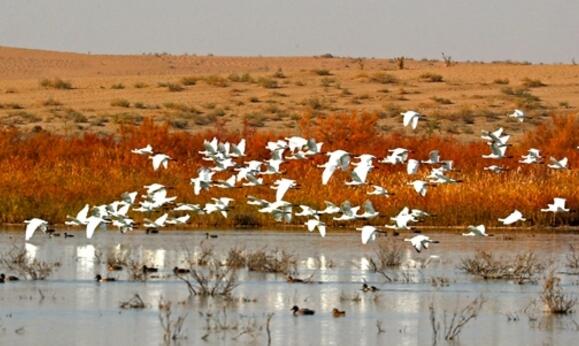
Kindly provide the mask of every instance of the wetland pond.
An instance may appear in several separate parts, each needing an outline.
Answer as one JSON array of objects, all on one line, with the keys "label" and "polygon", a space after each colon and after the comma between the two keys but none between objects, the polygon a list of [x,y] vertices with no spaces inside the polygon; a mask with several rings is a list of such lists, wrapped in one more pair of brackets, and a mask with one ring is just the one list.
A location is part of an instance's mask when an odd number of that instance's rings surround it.
[{"label": "wetland pond", "polygon": [[[202,232],[166,231],[148,236],[138,231],[124,235],[112,232],[98,232],[90,242],[79,232],[72,238],[52,237],[40,233],[28,244],[23,241],[23,232],[0,231],[0,272],[21,277],[19,281],[7,281],[0,285],[0,345],[162,345],[165,333],[160,316],[170,311],[169,321],[176,322],[182,316],[182,327],[172,344],[191,345],[268,345],[324,345],[418,345],[450,343],[468,345],[576,345],[579,331],[577,314],[549,314],[541,298],[545,278],[552,269],[560,280],[560,288],[568,295],[579,295],[579,278],[569,266],[570,244],[579,249],[579,236],[571,234],[500,234],[486,238],[471,238],[449,233],[427,232],[441,242],[418,254],[400,237],[385,237],[367,245],[361,245],[358,233],[329,234],[325,239],[314,233],[251,231],[212,231],[213,239]],[[199,291],[191,273],[173,274],[173,267],[197,269],[204,276],[211,267],[218,272],[223,271],[231,249],[238,249],[238,254],[251,253],[282,258],[291,269],[291,274],[311,283],[288,283],[287,273],[267,273],[240,268],[235,273],[237,281],[230,298],[191,296],[186,279]],[[532,252],[538,265],[545,267],[523,285],[509,280],[485,280],[458,268],[465,258],[471,258],[482,249],[509,265],[517,255]],[[15,261],[20,253],[26,262],[60,263],[45,280],[25,280],[22,274],[8,268],[6,262]],[[455,339],[447,342],[444,338],[454,312],[459,313],[477,298],[485,301]],[[391,257],[402,262],[399,266],[381,268],[378,254],[381,244],[387,244]],[[140,297],[145,306],[139,309],[124,309],[119,306],[136,295]],[[293,316],[290,310],[295,305],[315,310],[314,316]],[[142,265],[158,268],[158,272],[146,274],[146,280],[140,282],[139,273]],[[116,278],[114,282],[95,282],[96,274]],[[361,291],[363,280],[380,291],[366,292]],[[347,312],[344,317],[336,318],[331,314],[334,307]],[[171,303],[170,310],[159,308],[159,300]],[[123,265],[122,271],[108,271],[108,265]],[[432,317],[439,333],[434,337]]]}]

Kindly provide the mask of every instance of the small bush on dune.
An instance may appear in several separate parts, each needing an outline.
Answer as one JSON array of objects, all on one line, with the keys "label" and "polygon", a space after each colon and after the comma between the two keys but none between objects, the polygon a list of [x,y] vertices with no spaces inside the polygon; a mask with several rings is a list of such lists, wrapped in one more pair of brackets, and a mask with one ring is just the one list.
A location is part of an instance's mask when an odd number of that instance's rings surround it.
[{"label": "small bush on dune", "polygon": [[40,86],[46,88],[59,89],[64,90],[68,90],[73,89],[72,83],[68,81],[63,80],[59,78],[54,78],[56,79],[44,79],[39,82]]}]

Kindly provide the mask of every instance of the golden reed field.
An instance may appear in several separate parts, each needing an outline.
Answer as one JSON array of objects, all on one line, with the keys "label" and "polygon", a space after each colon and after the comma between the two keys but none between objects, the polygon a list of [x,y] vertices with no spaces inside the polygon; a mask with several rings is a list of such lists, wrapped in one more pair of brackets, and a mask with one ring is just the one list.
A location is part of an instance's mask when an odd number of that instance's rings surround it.
[{"label": "golden reed field", "polygon": [[[323,152],[342,148],[355,154],[370,153],[382,159],[390,148],[403,147],[413,150],[410,157],[425,160],[430,150],[438,149],[443,159],[454,160],[457,171],[450,174],[463,183],[433,187],[423,199],[412,190],[404,167],[379,164],[369,175],[369,183],[386,187],[395,196],[370,198],[382,216],[370,222],[380,226],[406,205],[437,215],[425,221],[424,225],[457,226],[482,223],[493,226],[516,207],[528,218],[527,226],[579,225],[579,116],[579,67],[574,65],[533,65],[523,62],[496,62],[490,63],[400,59],[361,59],[326,56],[265,58],[255,57],[176,56],[161,54],[115,56],[63,53],[0,47],[0,223],[19,223],[30,217],[41,217],[53,223],[62,223],[67,214],[74,214],[86,203],[93,205],[112,202],[124,191],[133,191],[155,181],[173,187],[179,202],[206,203],[212,197],[228,195],[236,200],[228,219],[213,215],[192,217],[192,227],[276,227],[272,217],[258,213],[244,202],[248,194],[272,201],[273,192],[268,185],[277,178],[267,177],[265,186],[230,190],[211,189],[195,197],[188,181],[205,163],[198,154],[204,139],[218,138],[237,142],[242,137],[247,139],[247,159],[267,159],[266,141],[290,135],[302,135],[324,142]],[[321,186],[321,168],[315,167],[327,158],[323,155],[312,160],[284,163],[285,177],[298,180],[302,188],[288,191],[285,200],[323,209],[323,201],[363,203],[370,188],[344,186],[349,174],[338,171],[327,186]],[[482,169],[497,162],[480,158],[491,151],[480,137],[481,129],[494,130],[500,126],[513,136],[507,159],[498,162],[511,170],[498,175]],[[521,165],[517,161],[530,147],[540,148],[543,156],[568,157],[570,170],[553,171],[545,165]],[[132,154],[129,150],[149,144],[176,159],[167,170],[153,171],[148,158]],[[556,197],[564,197],[575,211],[556,217],[539,211]],[[415,131],[403,127],[400,112],[413,108],[427,115]],[[514,108],[524,109],[528,116],[523,124],[506,117]],[[226,179],[231,173],[216,174],[215,179]],[[300,224],[305,220],[294,218],[293,224]],[[423,166],[419,174],[429,172]]]}]

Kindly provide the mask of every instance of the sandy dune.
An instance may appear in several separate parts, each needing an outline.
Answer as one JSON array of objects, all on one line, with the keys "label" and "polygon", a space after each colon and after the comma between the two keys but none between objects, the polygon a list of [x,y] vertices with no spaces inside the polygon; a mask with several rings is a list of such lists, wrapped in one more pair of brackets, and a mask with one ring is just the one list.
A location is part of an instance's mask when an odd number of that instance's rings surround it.
[{"label": "sandy dune", "polygon": [[[468,140],[476,138],[482,128],[504,127],[517,134],[545,120],[550,112],[575,114],[579,101],[579,67],[574,65],[532,65],[521,63],[475,63],[459,62],[448,67],[441,61],[424,61],[406,60],[404,69],[400,70],[394,60],[321,57],[238,57],[147,55],[117,56],[68,53],[0,47],[0,124],[29,130],[34,128],[70,134],[87,131],[109,133],[116,130],[119,123],[137,124],[145,117],[153,117],[158,121],[169,121],[174,128],[195,131],[218,124],[232,130],[238,129],[244,116],[252,126],[293,133],[298,132],[299,120],[305,111],[323,117],[336,112],[357,111],[379,112],[382,131],[400,130],[400,111],[416,109],[430,116],[417,133],[449,133]],[[520,107],[531,116],[523,125],[506,119],[506,113]],[[70,90],[41,86],[41,80],[58,78],[70,83]]]}]

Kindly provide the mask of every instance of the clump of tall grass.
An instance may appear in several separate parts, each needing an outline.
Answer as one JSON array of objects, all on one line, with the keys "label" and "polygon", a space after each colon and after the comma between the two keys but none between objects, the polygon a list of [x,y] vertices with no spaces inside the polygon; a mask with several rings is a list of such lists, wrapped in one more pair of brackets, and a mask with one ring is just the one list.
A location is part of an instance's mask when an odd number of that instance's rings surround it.
[{"label": "clump of tall grass", "polygon": [[73,89],[72,83],[70,81],[66,81],[59,78],[55,78],[53,79],[42,79],[39,83],[41,87],[53,89],[68,90]]},{"label": "clump of tall grass", "polygon": [[545,270],[545,266],[534,252],[529,252],[517,255],[513,258],[499,258],[490,252],[479,250],[471,257],[463,258],[460,263],[459,269],[468,273],[479,277],[485,280],[512,280],[520,284],[536,281],[536,277]]},{"label": "clump of tall grass", "polygon": [[540,298],[549,312],[553,314],[567,314],[572,313],[577,302],[577,298],[572,295],[565,294],[560,285],[560,278],[556,277],[552,271],[547,276],[543,285],[543,291]]}]

